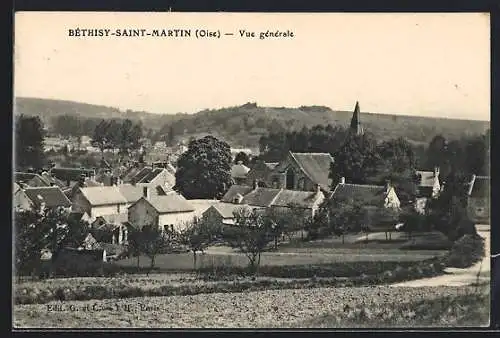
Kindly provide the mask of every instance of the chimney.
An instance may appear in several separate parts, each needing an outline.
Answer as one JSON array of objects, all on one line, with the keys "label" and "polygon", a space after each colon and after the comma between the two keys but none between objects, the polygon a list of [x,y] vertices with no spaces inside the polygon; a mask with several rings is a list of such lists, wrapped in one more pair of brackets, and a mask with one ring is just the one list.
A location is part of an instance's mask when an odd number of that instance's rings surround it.
[{"label": "chimney", "polygon": [[339,184],[343,184],[341,185],[345,184],[345,177],[341,177],[340,180]]},{"label": "chimney", "polygon": [[131,185],[135,186],[136,184],[136,180],[133,176],[133,178],[131,178],[130,183],[131,181]]},{"label": "chimney", "polygon": [[244,163],[242,161],[238,161],[237,163],[238,165],[242,165]]},{"label": "chimney", "polygon": [[319,184],[315,184],[315,189],[317,194],[321,193],[321,188]]},{"label": "chimney", "polygon": [[434,167],[434,177],[438,177],[439,175],[439,167],[435,166],[437,167]]},{"label": "chimney", "polygon": [[149,187],[145,186],[144,188],[143,186],[143,197],[148,200],[150,199],[150,192]]}]

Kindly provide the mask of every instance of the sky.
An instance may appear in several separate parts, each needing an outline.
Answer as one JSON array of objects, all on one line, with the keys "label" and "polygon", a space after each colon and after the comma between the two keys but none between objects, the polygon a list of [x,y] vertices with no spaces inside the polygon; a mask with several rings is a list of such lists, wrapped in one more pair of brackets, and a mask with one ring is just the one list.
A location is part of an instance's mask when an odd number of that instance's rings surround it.
[{"label": "sky", "polygon": [[[18,12],[15,17],[14,58],[14,96],[61,99],[164,114],[188,113],[255,102],[260,106],[279,106],[324,105],[336,110],[353,110],[356,100],[360,103],[361,111],[377,113],[430,116],[490,121],[490,23],[488,14],[478,13],[407,14],[343,13],[300,14],[270,13],[134,13]],[[68,31],[75,28],[100,29],[146,29],[148,33],[155,29],[190,29],[192,37],[70,37]],[[259,39],[259,32],[292,31],[293,37]],[[195,38],[196,29],[220,31],[220,38]],[[257,32],[257,38],[240,38],[239,30]]]}]

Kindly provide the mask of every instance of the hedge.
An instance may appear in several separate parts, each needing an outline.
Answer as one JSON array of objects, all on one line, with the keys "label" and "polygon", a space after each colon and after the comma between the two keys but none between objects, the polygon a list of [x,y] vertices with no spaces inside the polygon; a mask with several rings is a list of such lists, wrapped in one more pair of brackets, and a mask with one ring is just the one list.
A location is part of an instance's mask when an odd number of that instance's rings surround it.
[{"label": "hedge", "polygon": [[24,287],[16,288],[14,296],[14,304],[42,304],[54,301],[83,300],[121,298],[188,295],[215,293],[229,293],[249,291],[257,291],[275,289],[292,289],[326,287],[354,287],[393,283],[439,275],[443,273],[444,264],[438,260],[405,267],[398,265],[394,269],[371,275],[364,274],[351,278],[343,277],[282,280],[261,279],[238,281],[222,281],[213,283],[173,285],[167,284],[154,288],[144,288],[125,284],[119,285],[102,285],[66,287],[48,287],[40,290],[32,287]]}]

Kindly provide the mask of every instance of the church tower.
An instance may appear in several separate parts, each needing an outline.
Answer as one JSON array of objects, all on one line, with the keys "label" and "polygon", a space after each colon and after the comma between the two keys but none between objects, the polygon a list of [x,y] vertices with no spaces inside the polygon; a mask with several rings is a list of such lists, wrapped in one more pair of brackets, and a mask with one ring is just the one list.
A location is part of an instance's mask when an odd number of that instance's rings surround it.
[{"label": "church tower", "polygon": [[350,132],[355,135],[362,135],[363,133],[363,129],[361,125],[360,118],[360,112],[359,103],[357,100],[356,103],[355,107],[351,121],[350,128]]}]

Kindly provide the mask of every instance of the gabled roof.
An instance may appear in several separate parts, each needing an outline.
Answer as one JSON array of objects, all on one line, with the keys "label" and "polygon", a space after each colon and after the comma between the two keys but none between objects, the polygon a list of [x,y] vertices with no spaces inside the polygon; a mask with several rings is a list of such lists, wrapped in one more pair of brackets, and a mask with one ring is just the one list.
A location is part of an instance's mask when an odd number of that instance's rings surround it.
[{"label": "gabled roof", "polygon": [[470,197],[477,198],[483,198],[487,199],[490,198],[490,177],[486,176],[476,176],[474,175],[471,181],[469,191],[468,193]]},{"label": "gabled roof", "polygon": [[217,203],[210,207],[215,209],[222,217],[223,218],[233,218],[234,216],[234,212],[243,208],[249,208],[250,206],[246,204],[221,203]]},{"label": "gabled roof", "polygon": [[249,192],[245,195],[243,195],[243,199],[241,204],[247,204],[251,206],[268,207],[272,205],[274,201],[277,197],[281,190],[280,189],[266,188],[259,187]]},{"label": "gabled roof", "polygon": [[147,175],[142,178],[142,180],[136,182],[139,183],[149,183],[159,175],[165,171],[168,172],[166,169],[162,168],[155,168],[157,169],[151,169],[147,174]]},{"label": "gabled roof", "polygon": [[117,186],[117,187],[119,191],[123,196],[126,199],[127,203],[133,203],[139,200],[143,195],[143,191],[141,187],[132,185],[130,184],[122,184]]},{"label": "gabled roof", "polygon": [[[332,180],[329,178],[330,168],[334,161],[333,157],[328,153],[298,153],[290,152],[289,155],[310,180],[316,184],[319,184],[322,189],[329,192]],[[281,163],[274,169],[283,173],[287,168],[284,164]]]},{"label": "gabled roof", "polygon": [[221,202],[233,203],[233,201],[237,194],[239,194],[243,196],[253,190],[253,188],[248,186],[238,185],[232,185],[222,198]]},{"label": "gabled roof", "polygon": [[273,206],[287,207],[293,205],[306,208],[312,208],[319,199],[324,196],[322,192],[316,192],[298,191],[292,190],[282,189],[272,203],[272,207]]},{"label": "gabled roof", "polygon": [[139,201],[143,200],[150,204],[159,214],[175,213],[180,212],[190,212],[195,211],[194,207],[182,196],[174,192],[171,192],[166,195],[160,196],[154,196],[149,199],[142,197]]},{"label": "gabled roof", "polygon": [[38,174],[30,173],[19,172],[15,172],[14,177],[15,182],[19,184],[23,183],[31,187],[46,187],[50,186],[50,182],[49,182]]},{"label": "gabled roof", "polygon": [[65,195],[59,187],[52,186],[50,187],[29,187],[24,190],[25,193],[28,197],[37,207],[42,205],[40,204],[44,202],[46,206],[50,208],[55,207],[71,207],[71,202]]},{"label": "gabled roof", "polygon": [[337,200],[359,200],[366,205],[375,205],[379,204],[383,201],[386,196],[386,186],[367,185],[353,184],[346,184],[338,184],[335,189],[331,194],[331,198]]},{"label": "gabled roof", "polygon": [[85,198],[87,199],[92,206],[105,205],[124,204],[128,203],[126,199],[120,192],[116,186],[101,186],[97,187],[89,187],[79,188]]},{"label": "gabled roof", "polygon": [[60,180],[67,181],[67,180],[74,181],[78,181],[82,175],[89,177],[95,175],[95,170],[91,169],[77,168],[68,168],[61,167],[57,168],[52,168],[50,172],[51,175]]}]

